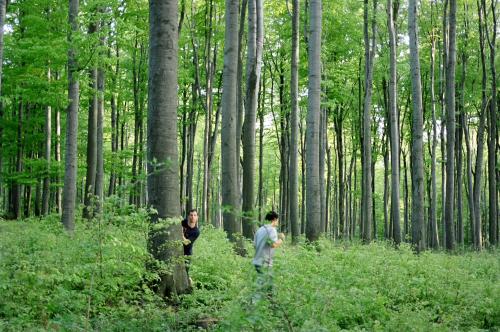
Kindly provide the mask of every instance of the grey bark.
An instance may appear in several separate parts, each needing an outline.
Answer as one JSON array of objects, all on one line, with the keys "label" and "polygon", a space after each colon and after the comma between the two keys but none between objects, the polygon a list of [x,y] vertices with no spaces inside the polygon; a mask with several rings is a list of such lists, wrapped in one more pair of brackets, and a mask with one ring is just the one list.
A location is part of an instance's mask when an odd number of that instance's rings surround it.
[{"label": "grey bark", "polygon": [[[41,214],[44,216],[49,213],[50,191],[50,172],[51,154],[51,150],[52,118],[52,109],[50,105],[46,106],[45,123],[45,146],[44,153],[45,151],[46,168],[46,172],[45,176],[43,180],[42,205],[42,209]],[[47,74],[47,78],[50,85],[51,77],[51,71],[49,66]]]},{"label": "grey bark", "polygon": [[[151,215],[151,224],[156,224],[165,218],[179,218],[180,213],[177,135],[177,82],[178,60],[178,28],[177,23],[178,5],[176,0],[163,1],[159,0],[149,0],[149,30],[150,34],[149,53],[148,110],[147,141],[147,171],[148,205],[158,212]],[[170,296],[185,292],[188,288],[188,280],[183,261],[178,259],[182,257],[181,236],[181,226],[179,222],[172,224],[167,224],[162,227],[152,227],[149,235],[148,249],[154,258],[173,265],[169,272],[161,272],[156,291],[162,296]]]},{"label": "grey bark", "polygon": [[298,84],[298,70],[299,48],[299,21],[300,17],[299,0],[293,0],[292,19],[292,41],[291,74],[290,88],[291,90],[291,115],[290,119],[291,133],[290,141],[289,180],[289,189],[290,211],[289,218],[291,226],[292,240],[294,244],[298,242],[298,238],[300,234],[298,208],[298,144],[299,129]]},{"label": "grey bark", "polygon": [[486,93],[487,87],[487,77],[486,62],[484,48],[484,42],[483,21],[481,3],[477,0],[478,16],[478,21],[480,49],[482,78],[481,85],[482,104],[481,104],[479,125],[477,133],[477,145],[476,160],[474,176],[473,201],[474,201],[474,246],[476,250],[481,250],[483,246],[482,239],[481,200],[481,181],[484,153],[484,136],[486,119],[486,115],[488,112],[488,102]]},{"label": "grey bark", "polygon": [[312,242],[319,240],[321,222],[320,215],[319,155],[320,111],[321,57],[322,9],[322,0],[310,0],[309,18],[308,69],[308,110],[307,114],[306,149],[306,236],[307,240]]},{"label": "grey bark", "polygon": [[98,69],[97,84],[97,116],[96,139],[96,168],[95,191],[94,193],[96,197],[96,213],[102,213],[102,206],[104,190],[104,157],[103,153],[104,143],[103,138],[104,116],[104,111],[105,75],[104,70],[102,67]]},{"label": "grey bark", "polygon": [[242,205],[243,217],[243,235],[252,240],[255,227],[253,221],[255,217],[254,203],[255,199],[254,181],[255,175],[255,137],[256,117],[258,102],[258,90],[260,79],[262,64],[263,34],[263,11],[262,0],[248,0],[248,31],[247,68],[246,100],[245,107],[245,118],[243,126],[243,182],[242,195],[243,200]]},{"label": "grey bark", "polygon": [[[61,115],[59,107],[56,110],[56,133],[55,156],[55,161],[60,164],[61,158]],[[57,212],[62,215],[62,192],[63,190],[59,185],[56,190],[56,202]],[[57,176],[56,182],[59,183],[60,181],[59,176]]]},{"label": "grey bark", "polygon": [[[375,48],[374,42],[375,36],[375,31],[373,31],[371,48],[368,30],[368,0],[364,0],[364,28],[365,68],[365,89],[362,126],[363,149],[362,168],[362,232],[361,237],[365,243],[369,243],[372,238],[372,226],[373,222],[372,217],[372,174],[371,170],[372,162],[371,139],[371,119],[370,114],[372,94],[373,71],[373,67]],[[376,8],[376,1],[374,1],[374,12]]]},{"label": "grey bark", "polygon": [[236,241],[236,234],[241,232],[241,224],[238,220],[236,213],[237,213],[239,197],[238,188],[237,166],[239,162],[239,157],[236,153],[237,149],[236,144],[239,139],[235,139],[236,135],[237,119],[237,79],[238,57],[238,22],[239,0],[226,0],[225,27],[224,61],[223,78],[222,112],[221,145],[221,164],[223,221],[224,229],[228,234],[230,241]]},{"label": "grey bark", "polygon": [[492,23],[491,36],[487,22],[488,17],[487,14],[486,1],[482,0],[482,6],[485,24],[484,29],[490,52],[491,92],[491,99],[489,107],[488,126],[488,184],[489,212],[488,216],[489,224],[489,239],[490,245],[494,246],[498,244],[498,199],[497,176],[496,172],[497,166],[497,141],[498,135],[497,122],[498,104],[497,97],[496,66],[495,62],[496,58],[496,46],[497,24],[496,10],[497,2],[494,0],[491,1],[490,11],[492,16]]},{"label": "grey bark", "polygon": [[422,91],[420,73],[420,67],[418,43],[417,9],[415,0],[410,0],[409,5],[409,14],[408,23],[410,42],[410,64],[411,70],[412,92],[413,109],[412,114],[412,133],[411,156],[412,200],[411,215],[412,225],[412,243],[417,251],[425,250],[424,219],[424,195],[423,144],[423,118]]},{"label": "grey bark", "polygon": [[448,48],[448,54],[446,62],[446,88],[445,92],[446,108],[446,127],[447,131],[446,164],[446,190],[445,213],[445,231],[446,235],[445,246],[447,250],[453,250],[455,246],[454,221],[454,210],[455,188],[454,186],[455,162],[454,156],[455,152],[455,76],[456,54],[456,0],[449,0],[450,9],[449,10],[449,25]]},{"label": "grey bark", "polygon": [[432,131],[431,164],[431,186],[430,209],[430,242],[429,244],[432,249],[439,249],[439,242],[437,220],[437,192],[436,169],[436,159],[437,137],[436,103],[435,92],[435,42],[436,38],[433,33],[431,36],[431,64],[430,71],[431,87],[430,85],[431,92]]},{"label": "grey bark", "polygon": [[62,209],[62,222],[66,230],[70,233],[74,231],[75,221],[75,213],[77,177],[77,145],[78,123],[79,87],[77,68],[77,61],[75,45],[73,39],[78,30],[78,22],[77,18],[79,9],[79,0],[69,0],[69,17],[70,31],[68,34],[69,49],[68,54],[68,83],[69,81],[68,91],[69,103],[67,111],[66,132],[66,147],[65,170]]},{"label": "grey bark", "polygon": [[400,244],[401,240],[400,215],[400,174],[399,157],[400,153],[399,142],[400,137],[398,121],[399,117],[397,105],[397,69],[396,54],[397,48],[396,44],[395,19],[394,15],[397,15],[397,10],[393,10],[393,4],[392,0],[388,0],[387,4],[388,20],[389,42],[390,51],[389,56],[390,73],[389,78],[389,91],[388,95],[389,99],[390,136],[391,158],[391,235],[396,245]]},{"label": "grey bark", "polygon": [[[95,183],[97,164],[97,67],[93,66],[89,70],[89,85],[90,93],[88,115],[88,122],[87,155],[87,164],[85,188],[83,216],[84,218],[91,219],[94,215],[94,208],[93,204],[94,200],[93,196],[95,192]],[[91,22],[88,29],[88,35],[94,35],[97,31],[97,26],[95,22]]]}]

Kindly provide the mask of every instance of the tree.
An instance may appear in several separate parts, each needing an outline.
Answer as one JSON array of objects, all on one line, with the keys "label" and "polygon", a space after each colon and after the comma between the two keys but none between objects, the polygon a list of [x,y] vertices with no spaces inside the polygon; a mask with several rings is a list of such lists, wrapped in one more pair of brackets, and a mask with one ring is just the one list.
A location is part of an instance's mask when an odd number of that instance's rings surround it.
[{"label": "tree", "polygon": [[69,19],[70,31],[68,34],[68,42],[69,46],[68,57],[68,90],[69,104],[67,110],[66,133],[66,151],[64,183],[62,209],[62,223],[67,231],[73,232],[75,225],[75,214],[77,171],[77,145],[78,123],[79,93],[78,67],[75,40],[75,36],[78,30],[78,22],[79,0],[69,0]]},{"label": "tree", "polygon": [[456,0],[449,0],[450,9],[449,10],[449,29],[448,50],[446,62],[446,88],[445,92],[446,106],[446,125],[447,135],[446,140],[447,144],[446,149],[446,192],[445,215],[445,231],[446,235],[445,246],[447,250],[453,250],[455,246],[454,221],[454,204],[455,196],[454,192],[455,156],[455,76],[456,54]]},{"label": "tree", "polygon": [[[179,188],[177,134],[177,84],[178,62],[178,5],[176,0],[149,0],[149,30],[150,34],[149,57],[148,105],[147,164],[148,205],[157,211],[152,213],[151,218],[152,227],[149,235],[148,248],[153,257],[159,261],[172,264],[173,268],[160,272],[160,280],[157,286],[157,292],[164,297],[185,292],[188,288],[188,280],[183,261],[178,259],[183,255],[180,242],[181,238],[181,226],[178,219],[180,215]],[[165,219],[170,219],[175,222],[163,224]]]},{"label": "tree", "polygon": [[254,206],[255,196],[254,192],[255,154],[255,129],[259,87],[262,63],[263,35],[263,15],[262,0],[248,0],[248,35],[247,68],[246,101],[245,119],[243,125],[242,139],[243,149],[243,183],[242,194],[243,198],[242,207],[242,211],[244,215],[243,222],[243,235],[248,238],[253,238],[254,228]]},{"label": "tree", "polygon": [[418,252],[425,248],[424,223],[424,190],[423,157],[423,118],[422,95],[418,41],[417,9],[415,0],[410,0],[408,9],[409,13],[408,22],[410,45],[410,59],[413,109],[412,114],[412,133],[411,158],[412,198],[411,217],[412,233],[412,242]]},{"label": "tree", "polygon": [[239,157],[236,153],[236,131],[237,109],[236,98],[238,54],[238,22],[239,0],[226,0],[224,58],[223,81],[222,108],[221,145],[221,159],[222,201],[223,209],[224,229],[232,241],[236,241],[235,233],[241,233],[241,224],[236,216],[238,204],[237,167],[239,161]]},{"label": "tree", "polygon": [[291,102],[291,129],[290,142],[289,179],[290,183],[289,185],[290,211],[289,218],[291,226],[292,242],[296,243],[300,234],[298,215],[298,140],[299,130],[298,126],[299,120],[298,93],[298,78],[299,40],[299,0],[293,0],[292,3],[293,7],[292,18],[292,47],[290,92]]},{"label": "tree", "polygon": [[[365,80],[364,84],[365,88],[362,123],[362,138],[363,142],[362,147],[363,151],[362,164],[362,238],[365,243],[370,243],[372,236],[372,170],[371,121],[370,113],[372,97],[373,67],[375,51],[375,29],[373,27],[372,35],[372,42],[370,47],[370,42],[368,30],[368,0],[364,0],[364,23],[363,27],[364,35],[365,59]],[[374,15],[376,10],[376,0],[374,0]]]},{"label": "tree", "polygon": [[390,53],[389,54],[390,73],[389,80],[389,107],[390,129],[391,163],[391,215],[392,225],[391,234],[396,245],[399,245],[401,241],[400,218],[400,205],[399,203],[400,197],[399,154],[399,123],[398,125],[399,116],[397,108],[397,92],[396,51],[395,15],[397,12],[397,5],[394,9],[392,0],[388,0],[387,5],[389,40]]},{"label": "tree", "polygon": [[310,18],[308,49],[308,110],[307,114],[306,151],[306,234],[307,240],[312,242],[319,239],[321,222],[320,217],[320,213],[319,154],[320,127],[321,77],[321,44],[322,22],[322,0],[310,0],[309,18]]}]

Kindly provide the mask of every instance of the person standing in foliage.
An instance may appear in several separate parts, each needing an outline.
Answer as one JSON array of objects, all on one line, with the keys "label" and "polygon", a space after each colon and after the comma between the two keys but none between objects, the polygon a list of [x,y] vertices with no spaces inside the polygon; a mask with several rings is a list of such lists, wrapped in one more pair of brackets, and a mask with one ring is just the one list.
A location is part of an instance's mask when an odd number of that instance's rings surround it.
[{"label": "person standing in foliage", "polygon": [[186,271],[189,279],[189,283],[192,284],[192,280],[189,276],[189,272],[190,262],[193,251],[193,245],[197,238],[199,237],[200,233],[198,226],[198,214],[196,209],[191,209],[186,219],[182,220],[183,236],[183,244],[184,250]]},{"label": "person standing in foliage", "polygon": [[265,217],[266,223],[257,230],[254,237],[255,256],[252,262],[257,272],[257,284],[259,288],[267,293],[269,297],[272,296],[273,289],[272,280],[272,272],[273,258],[275,249],[282,245],[284,238],[284,234],[282,233],[278,234],[276,229],[279,223],[278,214],[273,211],[269,211]]}]

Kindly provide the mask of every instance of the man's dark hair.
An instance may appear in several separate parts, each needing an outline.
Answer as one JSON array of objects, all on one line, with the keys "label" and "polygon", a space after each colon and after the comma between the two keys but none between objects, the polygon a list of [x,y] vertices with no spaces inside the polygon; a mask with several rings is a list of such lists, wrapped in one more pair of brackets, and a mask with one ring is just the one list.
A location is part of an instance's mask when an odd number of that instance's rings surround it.
[{"label": "man's dark hair", "polygon": [[189,209],[188,214],[190,214],[192,212],[196,212],[197,214],[197,210],[198,209],[194,208],[190,210]]},{"label": "man's dark hair", "polygon": [[267,221],[271,221],[279,218],[279,216],[275,211],[271,211],[266,214],[265,219]]}]

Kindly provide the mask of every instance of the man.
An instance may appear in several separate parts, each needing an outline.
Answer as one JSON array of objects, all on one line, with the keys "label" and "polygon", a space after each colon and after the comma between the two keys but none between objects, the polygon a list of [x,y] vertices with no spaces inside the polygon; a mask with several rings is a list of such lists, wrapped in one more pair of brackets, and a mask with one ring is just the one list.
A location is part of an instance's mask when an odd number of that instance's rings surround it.
[{"label": "man", "polygon": [[191,209],[189,212],[188,217],[182,221],[183,234],[183,244],[184,250],[186,271],[188,275],[190,285],[193,283],[189,275],[190,256],[192,256],[193,245],[196,240],[200,234],[198,227],[198,215],[196,209]]},{"label": "man", "polygon": [[263,289],[267,293],[268,297],[272,297],[272,272],[273,258],[275,249],[282,245],[284,238],[283,232],[278,235],[276,228],[279,223],[279,217],[277,213],[273,211],[269,211],[265,217],[266,223],[257,230],[254,237],[255,255],[252,262],[258,274],[257,281],[259,288]]}]

